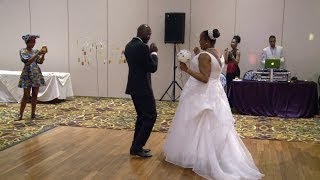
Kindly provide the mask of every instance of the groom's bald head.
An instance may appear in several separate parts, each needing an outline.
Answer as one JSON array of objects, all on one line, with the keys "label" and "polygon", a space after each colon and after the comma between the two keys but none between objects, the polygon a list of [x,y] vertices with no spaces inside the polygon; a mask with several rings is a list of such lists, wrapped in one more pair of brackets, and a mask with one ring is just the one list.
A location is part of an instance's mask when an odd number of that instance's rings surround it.
[{"label": "groom's bald head", "polygon": [[144,43],[147,43],[149,40],[151,36],[151,29],[147,24],[143,24],[139,26],[137,30],[137,37],[141,38]]}]

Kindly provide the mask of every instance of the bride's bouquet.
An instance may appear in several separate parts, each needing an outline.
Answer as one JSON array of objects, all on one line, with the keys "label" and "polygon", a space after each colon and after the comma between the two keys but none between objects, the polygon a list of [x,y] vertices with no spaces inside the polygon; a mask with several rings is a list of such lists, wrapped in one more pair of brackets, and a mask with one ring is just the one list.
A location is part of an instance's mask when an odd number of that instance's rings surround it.
[{"label": "bride's bouquet", "polygon": [[177,57],[178,61],[186,63],[190,61],[191,59],[191,52],[185,49],[181,50],[177,53]]}]

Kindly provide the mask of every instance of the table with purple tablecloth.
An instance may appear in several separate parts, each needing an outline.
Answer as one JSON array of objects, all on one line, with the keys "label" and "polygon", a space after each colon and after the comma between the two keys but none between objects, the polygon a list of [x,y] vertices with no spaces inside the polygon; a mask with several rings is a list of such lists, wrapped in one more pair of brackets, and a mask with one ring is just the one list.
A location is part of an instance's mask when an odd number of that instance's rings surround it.
[{"label": "table with purple tablecloth", "polygon": [[289,82],[271,82],[249,81],[233,81],[231,84],[231,88],[228,95],[231,106],[235,108],[239,113],[249,115],[271,116],[286,117],[294,118],[307,117],[311,117],[318,113],[318,99],[317,84],[314,82],[305,81]]}]

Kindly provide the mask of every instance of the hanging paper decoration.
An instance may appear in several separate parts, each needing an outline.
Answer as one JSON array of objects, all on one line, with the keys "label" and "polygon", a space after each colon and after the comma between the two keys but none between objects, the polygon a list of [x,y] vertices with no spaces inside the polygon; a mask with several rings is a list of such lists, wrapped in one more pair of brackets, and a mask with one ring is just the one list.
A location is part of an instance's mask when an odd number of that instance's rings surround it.
[{"label": "hanging paper decoration", "polygon": [[96,61],[97,64],[98,62],[99,61],[103,61],[104,64],[106,64],[106,57],[105,52],[106,46],[104,41],[100,40],[91,40],[88,38],[81,38],[76,41],[76,47],[80,50],[81,54],[77,59],[78,63],[79,63],[83,66],[86,65],[95,64],[91,61]]}]

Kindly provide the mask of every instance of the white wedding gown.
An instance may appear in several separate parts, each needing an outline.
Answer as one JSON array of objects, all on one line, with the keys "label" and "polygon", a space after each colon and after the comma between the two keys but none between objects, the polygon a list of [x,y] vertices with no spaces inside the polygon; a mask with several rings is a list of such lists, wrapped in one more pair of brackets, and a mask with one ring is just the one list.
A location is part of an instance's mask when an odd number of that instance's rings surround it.
[{"label": "white wedding gown", "polygon": [[[227,180],[232,179],[261,179],[263,176],[255,165],[250,153],[247,149],[238,135],[234,127],[234,119],[224,90],[219,80],[220,74],[222,70],[217,59],[212,54],[208,53],[211,57],[211,73],[208,83],[201,82],[190,76],[183,89],[177,109],[166,138],[164,149],[164,153],[167,161],[185,168],[192,168],[194,172],[207,179]],[[193,71],[199,72],[198,63],[198,58],[200,53],[191,60],[190,67]]]}]

